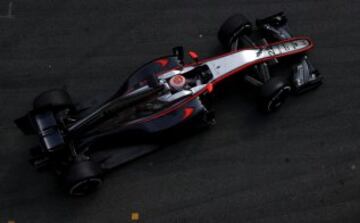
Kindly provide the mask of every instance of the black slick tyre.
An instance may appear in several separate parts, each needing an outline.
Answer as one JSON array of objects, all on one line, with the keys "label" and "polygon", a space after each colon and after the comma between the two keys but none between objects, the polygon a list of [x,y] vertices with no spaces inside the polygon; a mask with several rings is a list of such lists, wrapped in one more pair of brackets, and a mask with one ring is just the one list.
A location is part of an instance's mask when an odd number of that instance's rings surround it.
[{"label": "black slick tyre", "polygon": [[260,109],[263,111],[268,113],[273,112],[280,108],[290,94],[291,92],[291,88],[287,81],[283,80],[283,78],[279,77],[275,77],[273,78],[272,78],[267,82],[263,84],[260,89],[260,97],[259,101]]},{"label": "black slick tyre", "polygon": [[219,40],[225,48],[229,48],[233,40],[240,35],[243,35],[250,34],[252,30],[252,25],[251,23],[244,15],[240,14],[235,14],[227,19],[222,25],[219,30],[218,34],[218,38]]}]

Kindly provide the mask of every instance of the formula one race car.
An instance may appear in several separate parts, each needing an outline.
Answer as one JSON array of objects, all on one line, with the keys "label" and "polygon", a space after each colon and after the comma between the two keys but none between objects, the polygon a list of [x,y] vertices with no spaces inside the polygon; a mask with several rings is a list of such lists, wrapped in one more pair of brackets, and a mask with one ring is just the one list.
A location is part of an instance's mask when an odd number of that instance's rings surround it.
[{"label": "formula one race car", "polygon": [[[315,46],[309,37],[293,37],[286,27],[288,19],[282,13],[256,21],[255,27],[242,15],[237,14],[231,17],[221,26],[218,36],[220,41],[229,52],[219,56],[199,61],[196,52],[188,52],[193,62],[185,65],[183,47],[174,47],[172,55],[159,58],[147,63],[134,72],[114,95],[104,102],[97,106],[82,108],[76,107],[65,90],[52,90],[44,92],[34,99],[33,108],[27,115],[14,121],[25,134],[37,134],[40,139],[40,146],[31,149],[32,156],[31,163],[38,168],[51,168],[59,175],[67,191],[72,195],[84,195],[93,191],[102,183],[104,172],[158,149],[164,134],[185,125],[211,126],[215,123],[210,98],[214,87],[222,80],[235,74],[242,75],[245,81],[258,88],[260,107],[267,112],[271,112],[279,108],[290,93],[298,94],[319,86],[322,78],[318,72],[310,63],[305,53]],[[283,64],[294,69],[287,75],[274,75],[269,71]],[[120,146],[113,148],[114,140]]]}]

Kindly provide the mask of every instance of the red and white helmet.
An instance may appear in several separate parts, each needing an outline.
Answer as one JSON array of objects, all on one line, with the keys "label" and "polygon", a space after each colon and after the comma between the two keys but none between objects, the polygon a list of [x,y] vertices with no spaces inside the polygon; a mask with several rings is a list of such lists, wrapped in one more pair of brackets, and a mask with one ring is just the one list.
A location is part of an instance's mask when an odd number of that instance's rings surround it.
[{"label": "red and white helmet", "polygon": [[176,75],[172,77],[169,82],[170,86],[177,90],[179,90],[183,88],[185,86],[186,82],[186,78],[184,76],[180,75]]}]

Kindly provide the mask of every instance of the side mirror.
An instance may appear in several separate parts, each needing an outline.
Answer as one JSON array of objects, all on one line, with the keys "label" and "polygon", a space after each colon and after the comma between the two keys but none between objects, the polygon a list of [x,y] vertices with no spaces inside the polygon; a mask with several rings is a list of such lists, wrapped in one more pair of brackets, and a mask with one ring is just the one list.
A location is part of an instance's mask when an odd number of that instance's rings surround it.
[{"label": "side mirror", "polygon": [[189,51],[188,53],[189,55],[195,63],[198,63],[199,59],[199,55],[195,52],[193,51]]}]

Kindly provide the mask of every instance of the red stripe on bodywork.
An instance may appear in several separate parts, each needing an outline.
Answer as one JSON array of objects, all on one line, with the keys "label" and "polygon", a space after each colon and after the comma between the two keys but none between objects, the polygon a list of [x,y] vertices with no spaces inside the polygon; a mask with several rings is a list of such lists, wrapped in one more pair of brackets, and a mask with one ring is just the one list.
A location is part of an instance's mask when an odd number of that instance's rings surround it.
[{"label": "red stripe on bodywork", "polygon": [[188,118],[193,114],[194,110],[194,108],[190,107],[188,107],[184,109],[183,117],[183,121],[184,120]]},{"label": "red stripe on bodywork", "polygon": [[213,85],[214,84],[210,83],[206,86],[208,92],[211,93],[213,90]]},{"label": "red stripe on bodywork", "polygon": [[[128,124],[133,124],[139,122],[147,122],[165,115],[171,112],[180,108],[186,104],[190,101],[199,96],[205,92],[210,90],[208,88],[212,89],[213,87],[209,87],[209,85],[214,85],[218,83],[224,79],[232,75],[248,68],[254,65],[271,60],[282,57],[308,51],[312,49],[314,45],[312,41],[309,37],[299,36],[301,37],[296,37],[277,42],[259,47],[255,48],[256,49],[258,48],[267,47],[283,43],[290,42],[296,40],[301,40],[301,39],[309,41],[309,46],[302,49],[297,50],[286,53],[273,56],[262,59],[259,59],[252,62],[239,67],[220,77],[207,84],[208,85],[190,97],[183,100],[171,106],[165,110],[159,112],[148,117],[132,121]],[[191,64],[185,65],[185,67],[189,66],[193,66],[204,63],[208,61],[236,53],[240,51],[247,50],[242,48],[241,50],[233,51],[229,53],[223,54],[223,55],[207,59],[204,60],[196,64]],[[170,70],[161,73],[169,72]],[[172,69],[172,70],[176,70],[178,68]],[[246,48],[249,49],[254,49],[254,48]]]},{"label": "red stripe on bodywork", "polygon": [[167,59],[160,59],[154,62],[157,63],[161,65],[163,67],[165,67],[169,62],[169,60]]}]

